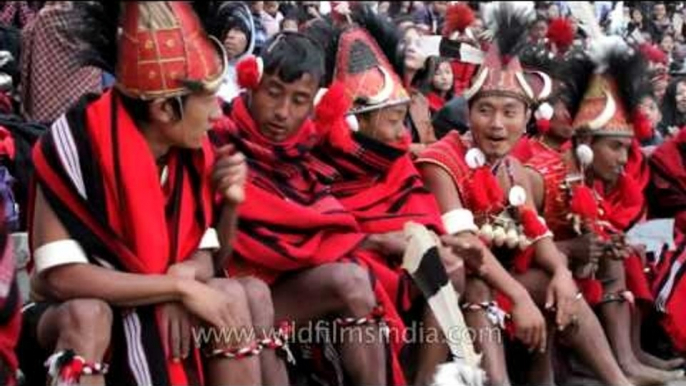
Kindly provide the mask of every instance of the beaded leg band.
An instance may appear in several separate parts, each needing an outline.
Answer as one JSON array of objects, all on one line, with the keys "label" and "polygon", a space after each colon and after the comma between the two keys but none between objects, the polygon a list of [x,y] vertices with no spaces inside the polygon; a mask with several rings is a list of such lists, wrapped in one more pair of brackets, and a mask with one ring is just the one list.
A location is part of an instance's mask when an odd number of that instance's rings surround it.
[{"label": "beaded leg band", "polygon": [[260,355],[265,350],[279,350],[284,353],[288,362],[295,363],[295,359],[288,346],[288,340],[293,332],[288,323],[282,323],[274,336],[267,337],[253,342],[246,346],[237,348],[219,348],[205,351],[205,356],[209,358],[217,358],[234,359],[238,360]]},{"label": "beaded leg band", "polygon": [[334,320],[335,324],[343,328],[349,327],[366,325],[373,324],[383,324],[384,322],[385,311],[382,305],[377,305],[367,316],[359,318],[350,317],[342,318],[337,318]]},{"label": "beaded leg band", "polygon": [[48,369],[48,375],[52,378],[51,386],[67,386],[79,384],[82,376],[101,375],[106,375],[109,367],[106,363],[88,362],[80,356],[76,355],[73,350],[65,350],[52,355],[46,360],[45,365]]},{"label": "beaded leg band", "polygon": [[492,324],[504,329],[506,326],[506,322],[511,319],[511,315],[507,313],[499,306],[497,302],[491,301],[492,302],[470,303],[465,303],[462,305],[462,309],[467,312],[476,312],[480,311],[485,312],[488,319]]},{"label": "beaded leg band", "polygon": [[620,303],[627,302],[633,305],[635,300],[633,293],[627,289],[623,291],[619,291],[615,293],[609,293],[605,294],[601,300],[597,305],[600,306],[605,304],[617,302]]}]

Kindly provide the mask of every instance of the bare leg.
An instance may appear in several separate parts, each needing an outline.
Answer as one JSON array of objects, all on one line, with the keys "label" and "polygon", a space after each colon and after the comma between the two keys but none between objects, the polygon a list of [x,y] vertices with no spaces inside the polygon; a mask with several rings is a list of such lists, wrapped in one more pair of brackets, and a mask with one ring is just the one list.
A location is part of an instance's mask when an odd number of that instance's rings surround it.
[{"label": "bare leg", "polygon": [[[252,323],[260,339],[266,337],[272,337],[274,333],[274,314],[271,293],[267,284],[259,280],[251,278],[238,279],[243,287],[247,297],[252,318]],[[280,386],[287,385],[289,382],[286,366],[283,360],[277,356],[277,352],[269,349],[265,349],[260,356],[262,384],[268,386]]]},{"label": "bare leg", "polygon": [[[431,384],[438,365],[445,362],[449,359],[449,349],[446,343],[440,342],[423,342],[419,347],[419,362],[414,385],[427,385]],[[455,290],[460,298],[465,290],[465,280],[464,264],[462,260],[455,255],[450,253],[445,253],[445,249],[441,249],[441,258],[447,273]],[[426,309],[422,318],[424,329],[428,331],[438,331],[442,341],[445,339],[444,335],[433,313],[427,305]]]},{"label": "bare leg", "polygon": [[[467,325],[476,332],[476,338],[474,343],[476,351],[482,354],[482,367],[486,373],[490,386],[510,385],[510,381],[508,376],[504,350],[502,343],[502,339],[495,339],[490,332],[497,328],[488,319],[484,311],[468,311],[464,313],[465,319]],[[493,299],[490,287],[483,281],[477,278],[469,277],[467,281],[465,293],[465,301],[468,303],[476,303],[489,302]]]},{"label": "bare leg", "polygon": [[[300,325],[319,320],[330,314],[346,317],[365,317],[371,312],[376,304],[376,300],[367,272],[362,268],[354,264],[332,263],[309,269],[275,285],[272,289],[276,320],[290,320]],[[363,342],[347,340],[340,342],[342,360],[346,371],[355,385],[379,385],[387,383],[385,350],[385,342],[377,339]],[[370,333],[380,337],[378,326],[364,326],[363,337]],[[307,301],[312,298],[316,293],[316,301]]]},{"label": "bare leg", "polygon": [[[39,343],[45,349],[56,352],[71,349],[87,361],[92,362],[101,362],[110,342],[110,336],[112,324],[112,312],[109,306],[100,300],[90,299],[76,299],[64,303],[59,306],[47,310],[39,322],[37,335]],[[105,380],[103,375],[91,376],[82,375],[80,384],[90,386],[105,385]]]},{"label": "bare leg", "polygon": [[640,307],[634,307],[631,309],[632,317],[632,342],[635,354],[640,362],[649,366],[664,370],[675,370],[684,365],[684,360],[681,358],[677,358],[669,360],[664,360],[648,353],[641,348],[641,338],[642,314]]},{"label": "bare leg", "polygon": [[[578,306],[578,322],[576,329],[565,331],[562,337],[569,345],[586,363],[595,373],[604,384],[615,385],[630,385],[629,380],[625,377],[613,355],[609,343],[597,318],[585,301],[580,300]],[[535,302],[540,305],[544,304],[546,291],[550,276],[540,270],[531,270],[520,277],[515,276],[530,292]]]},{"label": "bare leg", "polygon": [[[437,331],[441,338],[438,342],[420,342],[419,351],[419,360],[417,373],[415,382],[412,384],[420,386],[425,385],[430,385],[432,381],[438,365],[447,361],[449,354],[449,348],[444,342],[444,335],[434,315],[427,305],[424,313],[423,320],[423,326],[426,331]],[[425,336],[429,336],[428,332]]]},{"label": "bare leg", "polygon": [[[524,286],[531,296],[533,301],[541,308],[545,305],[546,297],[546,293],[550,279],[550,275],[539,269],[529,269],[525,274],[513,274],[513,277]],[[527,381],[533,385],[555,385],[553,366],[552,363],[552,350],[548,349],[545,353],[532,353],[532,359],[531,368],[528,374],[530,377]],[[548,340],[552,337],[553,329],[548,322],[548,331],[549,329]]]},{"label": "bare leg", "polygon": [[[631,322],[630,305],[625,302],[612,302],[603,304],[598,307],[599,315],[613,351],[621,368],[627,376],[637,383],[663,382],[669,379],[669,375],[640,363],[634,354],[631,342]],[[615,279],[604,287],[604,292],[612,294],[626,289],[624,267],[621,261],[606,259],[601,262],[599,273],[601,277]]]},{"label": "bare leg", "polygon": [[[217,357],[209,361],[206,371],[209,385],[262,385],[260,367],[259,357],[250,357],[242,359],[232,359]],[[225,331],[244,329],[245,332],[252,327],[252,319],[245,291],[239,281],[227,279],[213,279],[207,284],[222,291],[232,301],[232,313],[237,321],[235,326],[218,326],[220,332]],[[248,334],[231,334],[234,341],[214,342],[215,347],[226,348],[244,347],[256,340]]]}]

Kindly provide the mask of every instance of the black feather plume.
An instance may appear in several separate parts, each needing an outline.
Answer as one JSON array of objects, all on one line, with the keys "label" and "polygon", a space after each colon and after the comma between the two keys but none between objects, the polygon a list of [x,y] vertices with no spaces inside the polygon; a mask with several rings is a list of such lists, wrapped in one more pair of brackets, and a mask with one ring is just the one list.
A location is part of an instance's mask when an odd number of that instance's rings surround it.
[{"label": "black feather plume", "polygon": [[575,116],[579,109],[584,96],[587,90],[594,72],[595,66],[591,59],[582,51],[579,50],[572,55],[568,56],[565,61],[560,64],[557,73],[562,81],[560,95],[562,100],[568,108],[571,116]]},{"label": "black feather plume", "polygon": [[334,25],[330,20],[324,19],[317,19],[307,25],[307,27],[301,32],[317,43],[322,49],[325,55],[326,74],[323,80],[323,84],[328,85],[332,83],[335,71],[337,52],[339,40],[342,30]]},{"label": "black feather plume", "polygon": [[376,41],[391,64],[395,72],[400,75],[404,74],[403,62],[404,64],[403,48],[401,44],[401,35],[397,28],[394,24],[373,12],[369,7],[365,6],[356,9],[353,13],[352,17],[354,21],[367,30]]},{"label": "black feather plume", "polygon": [[625,105],[626,109],[630,112],[636,111],[641,99],[645,96],[653,93],[653,87],[650,79],[647,60],[638,50],[630,49],[629,51],[613,53],[608,59],[608,67],[607,72],[617,83],[619,95]]},{"label": "black feather plume", "polygon": [[74,19],[79,21],[72,24],[68,27],[72,36],[84,46],[83,50],[76,55],[83,65],[91,65],[113,74],[116,67],[117,55],[117,40],[118,22],[121,11],[121,3],[111,1],[90,1],[88,2],[73,2],[73,12],[78,16]]},{"label": "black feather plume", "polygon": [[501,56],[512,57],[517,56],[526,45],[528,38],[528,31],[534,19],[533,11],[529,8],[509,2],[498,2],[486,6],[485,14],[486,24],[492,34],[494,42],[498,46]]}]

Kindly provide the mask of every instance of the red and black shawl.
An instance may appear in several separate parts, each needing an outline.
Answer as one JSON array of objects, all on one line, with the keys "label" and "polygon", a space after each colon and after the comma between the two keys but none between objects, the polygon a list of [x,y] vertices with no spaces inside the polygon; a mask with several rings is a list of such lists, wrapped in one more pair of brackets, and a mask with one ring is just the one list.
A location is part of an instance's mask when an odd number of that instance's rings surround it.
[{"label": "red and black shawl", "polygon": [[[372,253],[358,248],[367,235],[362,233],[354,215],[332,194],[330,184],[336,176],[336,170],[313,156],[313,150],[321,141],[321,136],[312,121],[306,120],[296,134],[286,141],[274,143],[261,134],[249,112],[244,97],[233,99],[231,106],[227,106],[224,119],[216,124],[211,136],[216,147],[231,143],[246,156],[249,170],[246,186],[246,200],[240,205],[238,233],[234,245],[234,254],[226,270],[230,276],[255,276],[269,283],[274,283],[282,274],[306,269],[328,263],[344,261],[370,261]],[[371,274],[372,282],[378,302],[383,305],[386,311],[385,319],[391,328],[391,347],[394,354],[390,363],[391,384],[404,384],[404,378],[396,356],[402,345],[400,339],[404,327],[392,301],[376,277]]]},{"label": "red and black shawl", "polygon": [[651,189],[648,197],[652,199],[650,203],[652,215],[659,217],[676,218],[675,235],[678,240],[686,239],[686,129],[682,129],[677,137],[661,145],[653,154],[650,160],[651,174]]},{"label": "red and black shawl", "polygon": [[[350,132],[347,126],[338,127],[334,124],[335,129],[345,131],[336,136],[330,136],[316,152],[318,158],[335,167],[338,176],[332,186],[332,192],[355,217],[364,233],[379,234],[394,232],[402,232],[406,223],[411,221],[425,225],[439,234],[444,233],[438,205],[432,193],[427,189],[409,154],[409,135],[406,142],[397,146],[388,145],[369,138],[357,132]],[[411,302],[407,278],[398,265],[400,261],[390,261],[382,256],[368,255],[371,259],[361,262],[370,267],[381,282],[391,298],[396,299],[396,305],[405,311],[410,308]]]},{"label": "red and black shawl", "polygon": [[[58,119],[34,147],[33,154],[37,184],[72,238],[81,244],[92,264],[104,265],[125,272],[140,274],[163,274],[173,264],[189,258],[198,248],[201,238],[211,222],[212,199],[209,175],[213,161],[212,148],[207,140],[199,150],[181,149],[171,150],[167,167],[169,177],[165,186],[161,185],[155,158],[142,134],[118,100],[116,92],[110,90],[98,97],[85,97],[74,108]],[[111,369],[108,377],[115,384],[140,384],[173,385],[204,383],[197,352],[182,363],[173,363],[165,358],[164,344],[158,327],[156,306],[119,310],[113,331]]]}]

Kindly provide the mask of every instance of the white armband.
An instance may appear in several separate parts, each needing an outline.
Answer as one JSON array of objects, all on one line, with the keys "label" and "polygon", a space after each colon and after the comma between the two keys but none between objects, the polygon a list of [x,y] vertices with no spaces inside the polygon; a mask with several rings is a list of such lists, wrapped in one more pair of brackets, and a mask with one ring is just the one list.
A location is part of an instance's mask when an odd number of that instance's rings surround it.
[{"label": "white armband", "polygon": [[441,218],[445,229],[448,234],[456,234],[467,231],[474,232],[478,232],[478,227],[476,226],[472,212],[466,209],[455,209],[443,214]]},{"label": "white armband", "polygon": [[72,239],[66,239],[45,244],[35,250],[33,254],[34,261],[37,274],[54,267],[62,265],[78,263],[89,263],[86,253],[78,242]]},{"label": "white armband", "polygon": [[217,231],[213,228],[208,228],[202,238],[198,249],[205,250],[218,250],[220,247]]}]

